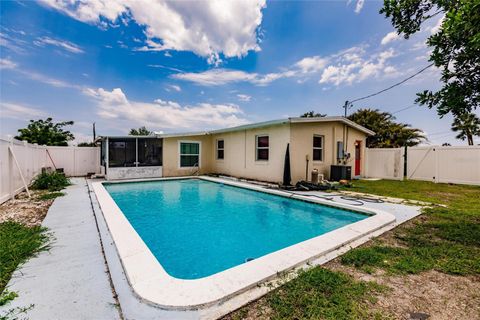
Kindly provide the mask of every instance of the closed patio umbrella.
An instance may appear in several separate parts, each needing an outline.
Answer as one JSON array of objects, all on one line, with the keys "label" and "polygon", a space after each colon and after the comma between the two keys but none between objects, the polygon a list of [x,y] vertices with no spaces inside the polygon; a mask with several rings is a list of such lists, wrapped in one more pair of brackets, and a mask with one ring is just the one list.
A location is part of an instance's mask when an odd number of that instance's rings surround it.
[{"label": "closed patio umbrella", "polygon": [[286,186],[290,186],[291,184],[291,178],[290,161],[289,148],[289,144],[287,144],[286,152],[285,157],[284,168],[283,181],[283,185]]}]

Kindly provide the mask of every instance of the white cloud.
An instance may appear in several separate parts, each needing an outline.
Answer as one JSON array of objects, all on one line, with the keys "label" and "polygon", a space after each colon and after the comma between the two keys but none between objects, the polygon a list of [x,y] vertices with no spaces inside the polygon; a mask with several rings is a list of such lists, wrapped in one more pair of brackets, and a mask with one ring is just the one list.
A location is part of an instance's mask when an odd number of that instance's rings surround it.
[{"label": "white cloud", "polygon": [[61,88],[82,89],[82,87],[78,85],[74,84],[61,80],[49,77],[39,73],[28,71],[23,70],[19,70],[20,73],[24,75],[28,78],[54,87]]},{"label": "white cloud", "polygon": [[200,85],[209,86],[216,86],[240,82],[249,82],[256,85],[263,86],[281,78],[286,78],[295,76],[295,72],[290,70],[276,73],[270,73],[262,75],[257,73],[250,73],[238,70],[215,68],[217,69],[212,69],[198,73],[181,73],[173,74],[171,77],[175,79],[193,82]]},{"label": "white cloud", "polygon": [[208,58],[208,62],[217,64],[220,60],[220,53],[227,57],[243,57],[251,50],[260,51],[257,30],[262,21],[262,9],[267,5],[265,0],[219,1],[193,1],[139,0],[97,0],[83,1],[61,0],[41,0],[45,4],[61,11],[74,18],[83,22],[101,24],[101,17],[113,23],[120,17],[127,17],[145,28],[144,32],[147,39],[141,50],[152,50],[159,51],[168,50],[191,51],[200,56]]},{"label": "white cloud", "polygon": [[444,14],[442,17],[438,19],[437,23],[430,29],[432,35],[433,34],[434,34],[438,32],[441,28],[443,22],[445,18]]},{"label": "white cloud", "polygon": [[0,46],[5,48],[18,54],[25,54],[26,51],[24,47],[27,46],[27,42],[18,38],[18,37],[8,35],[8,34],[4,33],[0,33]]},{"label": "white cloud", "polygon": [[357,47],[353,47],[333,56],[332,55],[331,64],[325,68],[319,81],[320,84],[332,84],[337,86],[343,84],[351,84],[355,82],[360,82],[373,77],[386,76],[392,76],[394,67],[387,64],[387,61],[396,55],[393,49],[386,50],[376,54],[367,53],[363,48]]},{"label": "white cloud", "polygon": [[4,58],[0,58],[0,69],[12,69],[16,68],[17,64],[11,60]]},{"label": "white cloud", "polygon": [[421,41],[414,43],[409,50],[412,51],[424,50],[428,48],[428,47],[425,41]]},{"label": "white cloud", "polygon": [[93,142],[93,135],[91,134],[86,134],[82,132],[74,131],[72,132],[74,136],[75,137],[73,141],[69,141],[68,144],[71,145],[76,146],[80,143],[84,143],[85,142],[89,143]]},{"label": "white cloud", "polygon": [[198,73],[179,73],[172,75],[172,78],[193,82],[201,85],[210,86],[222,85],[232,83],[244,81],[252,81],[256,78],[256,74],[247,73],[243,71],[223,69],[212,69],[204,72]]},{"label": "white cloud", "polygon": [[355,9],[355,13],[358,13],[356,14],[360,13],[360,12],[363,8],[365,0],[357,0],[356,6]]},{"label": "white cloud", "polygon": [[166,85],[168,86],[164,89],[169,92],[173,90],[177,92],[181,92],[181,87],[177,85]]},{"label": "white cloud", "polygon": [[28,79],[40,82],[54,87],[61,88],[68,88],[72,89],[83,90],[83,87],[80,85],[69,83],[69,82],[50,77],[43,74],[32,71],[19,68],[16,63],[8,59],[0,59],[0,69],[10,69],[22,75]]},{"label": "white cloud", "polygon": [[72,53],[79,54],[84,52],[79,46],[71,42],[60,40],[55,39],[48,37],[39,37],[34,42],[35,45],[40,46],[42,47],[46,45],[50,45],[58,47],[68,51]]},{"label": "white cloud", "polygon": [[381,43],[383,45],[385,45],[393,41],[395,41],[401,39],[400,35],[399,35],[395,32],[390,32],[382,38]]},{"label": "white cloud", "polygon": [[3,119],[4,118],[16,119],[25,120],[26,118],[39,117],[43,117],[47,115],[44,112],[38,109],[29,107],[23,105],[12,103],[4,102],[0,102],[0,113]]},{"label": "white cloud", "polygon": [[147,65],[148,67],[155,68],[159,68],[168,70],[178,72],[183,72],[182,70],[175,68],[162,65],[156,64],[151,64]]},{"label": "white cloud", "polygon": [[176,102],[158,99],[153,102],[141,102],[128,100],[126,96],[120,88],[116,88],[111,91],[100,89],[88,89],[84,90],[85,94],[95,99],[98,104],[98,115],[102,118],[133,125],[143,125],[155,129],[179,129],[194,130],[209,129],[234,126],[249,123],[243,116],[242,110],[236,104],[218,104],[202,103],[191,106],[189,105],[183,106]]},{"label": "white cloud", "polygon": [[251,101],[251,99],[252,97],[248,95],[244,94],[237,94],[238,100],[243,102],[247,102]]},{"label": "white cloud", "polygon": [[378,53],[367,52],[364,47],[353,47],[325,57],[315,56],[303,58],[285,70],[278,72],[264,74],[254,73],[250,73],[239,70],[216,68],[202,72],[194,73],[195,72],[188,73],[182,72],[171,75],[173,79],[188,81],[205,86],[217,86],[241,82],[248,82],[255,85],[264,86],[279,79],[297,77],[297,83],[301,83],[305,82],[305,77],[320,73],[320,84],[324,84],[328,83],[336,85],[345,84],[351,84],[354,82],[359,82],[374,77],[399,75],[393,72],[394,67],[389,65],[387,61],[395,55],[394,50],[391,48]]},{"label": "white cloud", "polygon": [[311,57],[307,57],[302,59],[294,65],[300,69],[302,73],[316,72],[323,69],[328,62],[328,59],[320,57],[321,56],[315,56]]}]

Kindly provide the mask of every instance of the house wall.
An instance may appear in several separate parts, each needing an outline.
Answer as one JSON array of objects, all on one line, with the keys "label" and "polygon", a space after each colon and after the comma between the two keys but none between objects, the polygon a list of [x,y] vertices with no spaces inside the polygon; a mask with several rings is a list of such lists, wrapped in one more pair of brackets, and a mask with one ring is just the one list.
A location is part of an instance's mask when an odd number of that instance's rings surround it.
[{"label": "house wall", "polygon": [[[197,170],[191,168],[183,169],[179,168],[179,141],[201,141],[201,157],[200,174],[212,173],[229,175],[239,177],[279,183],[283,182],[284,163],[287,144],[290,143],[290,154],[292,183],[305,179],[306,167],[305,155],[309,155],[308,180],[311,180],[311,170],[316,169],[328,179],[331,165],[337,163],[337,141],[343,141],[344,128],[343,124],[335,122],[313,123],[288,123],[260,128],[221,133],[211,134],[200,136],[189,136],[164,138],[163,151],[163,177],[191,175]],[[346,150],[352,155],[347,164],[352,166],[352,176],[355,171],[355,140],[362,140],[361,151],[361,159],[362,175],[364,171],[366,134],[356,129],[345,126]],[[269,135],[269,161],[256,161],[256,139],[257,135]],[[313,161],[313,135],[324,135],[324,153],[322,162]],[[216,142],[219,138],[224,140],[224,160],[216,159]]]},{"label": "house wall", "polygon": [[163,143],[163,168],[162,173],[164,177],[179,176],[186,176],[194,174],[197,170],[196,168],[180,168],[179,157],[179,141],[197,142],[201,142],[200,151],[200,163],[199,174],[212,173],[212,157],[213,153],[212,148],[213,144],[210,135],[202,135],[200,136],[193,136],[171,137],[164,138]]},{"label": "house wall", "polygon": [[[284,124],[255,129],[216,134],[212,134],[212,172],[220,174],[272,182],[282,182],[283,176],[286,147],[290,140],[290,125]],[[256,135],[269,135],[269,161],[256,161]],[[224,139],[224,159],[220,160],[216,159],[216,141],[220,139]]]},{"label": "house wall", "polygon": [[[311,170],[316,169],[328,179],[330,175],[330,166],[337,163],[337,141],[343,141],[344,129],[344,125],[336,122],[331,122],[313,123],[291,123],[291,162],[292,182],[294,183],[300,180],[305,180],[307,171],[306,156],[308,155],[309,159],[308,166],[308,180],[311,180]],[[346,126],[345,129],[346,152],[352,154],[347,164],[352,166],[352,176],[355,171],[355,141],[358,140],[362,141],[361,146],[361,168],[364,168],[364,161],[366,134],[356,129]],[[323,161],[313,161],[313,135],[320,135],[324,136],[323,157]]]}]

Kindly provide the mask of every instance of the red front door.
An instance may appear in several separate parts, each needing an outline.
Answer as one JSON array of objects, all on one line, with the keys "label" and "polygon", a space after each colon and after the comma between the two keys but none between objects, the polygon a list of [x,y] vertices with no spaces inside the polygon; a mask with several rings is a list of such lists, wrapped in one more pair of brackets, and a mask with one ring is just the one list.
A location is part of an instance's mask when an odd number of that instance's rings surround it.
[{"label": "red front door", "polygon": [[360,176],[361,172],[361,141],[356,141],[355,146],[355,176]]}]

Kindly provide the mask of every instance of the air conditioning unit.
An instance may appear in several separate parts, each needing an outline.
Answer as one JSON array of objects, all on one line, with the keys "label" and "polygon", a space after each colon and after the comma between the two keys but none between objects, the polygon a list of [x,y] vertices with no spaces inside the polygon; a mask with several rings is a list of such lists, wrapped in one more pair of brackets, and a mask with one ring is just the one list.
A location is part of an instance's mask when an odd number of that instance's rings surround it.
[{"label": "air conditioning unit", "polygon": [[331,165],[330,176],[330,180],[332,181],[347,180],[351,180],[351,166],[341,165]]}]

